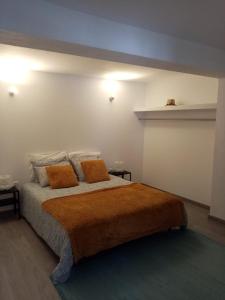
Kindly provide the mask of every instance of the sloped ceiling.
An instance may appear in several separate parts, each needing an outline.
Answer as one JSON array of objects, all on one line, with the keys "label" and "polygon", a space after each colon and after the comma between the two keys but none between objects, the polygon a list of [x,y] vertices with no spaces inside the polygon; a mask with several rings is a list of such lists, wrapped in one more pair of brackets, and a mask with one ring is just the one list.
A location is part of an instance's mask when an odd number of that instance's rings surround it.
[{"label": "sloped ceiling", "polygon": [[118,0],[45,0],[47,1],[71,9],[94,15],[119,22],[148,29],[155,32],[162,33],[177,37],[183,39],[208,45],[217,48],[225,50],[225,0],[160,0]]}]

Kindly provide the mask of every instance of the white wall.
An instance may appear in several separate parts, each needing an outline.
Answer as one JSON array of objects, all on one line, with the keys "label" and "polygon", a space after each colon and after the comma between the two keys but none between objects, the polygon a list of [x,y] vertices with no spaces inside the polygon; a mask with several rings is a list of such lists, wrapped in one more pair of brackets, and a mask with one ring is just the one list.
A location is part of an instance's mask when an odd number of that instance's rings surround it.
[{"label": "white wall", "polygon": [[[156,120],[145,121],[144,144],[143,171],[143,181],[153,186],[179,195],[210,206],[214,143],[215,121]],[[147,91],[146,106],[152,107],[165,105],[167,98],[175,98],[178,104],[189,104],[217,102],[218,80],[211,78],[172,72],[161,72],[149,85]]]},{"label": "white wall", "polygon": [[18,87],[20,93],[14,98],[9,97],[7,93],[7,84],[0,83],[0,166],[1,174],[8,173],[13,174],[14,178],[20,181],[25,180],[24,158],[26,153],[66,149],[64,150],[100,150],[109,167],[117,160],[123,160],[127,168],[131,170],[134,179],[140,180],[142,175],[143,133],[143,127],[132,111],[134,106],[142,104],[145,98],[145,85],[141,83],[120,82],[118,94],[112,103],[108,101],[109,94],[103,89],[103,80],[43,73],[32,73],[27,83]]},{"label": "white wall", "polygon": [[215,151],[214,158],[213,179],[212,200],[212,204],[210,214],[215,217],[225,220],[225,78],[219,80],[218,106],[216,126],[216,132]]},{"label": "white wall", "polygon": [[26,84],[18,86],[19,94],[13,98],[9,97],[7,93],[8,84],[0,83],[0,166],[1,174],[8,173],[13,174],[14,178],[22,183],[26,178],[26,170],[24,160],[26,153],[60,150],[100,150],[109,167],[113,165],[114,160],[123,160],[127,168],[131,170],[134,180],[142,181],[142,166],[143,168],[143,182],[205,204],[210,204],[213,157],[215,122],[209,121],[182,121],[176,120],[158,121],[146,121],[144,125],[133,112],[134,107],[147,105],[152,106],[158,106],[163,105],[168,97],[175,97],[179,103],[202,103],[216,101],[218,81],[215,79],[170,72],[159,72],[158,76],[148,85],[147,94],[145,83],[119,82],[119,90],[115,100],[111,103],[108,99],[109,95],[103,87],[103,81],[98,79],[33,72]]},{"label": "white wall", "polygon": [[208,77],[182,73],[165,71],[159,71],[153,78],[153,79],[148,86],[147,89],[146,105],[154,107],[159,106],[164,106],[168,98],[175,98],[177,104],[180,104],[213,103],[217,102],[218,84],[218,79]]}]

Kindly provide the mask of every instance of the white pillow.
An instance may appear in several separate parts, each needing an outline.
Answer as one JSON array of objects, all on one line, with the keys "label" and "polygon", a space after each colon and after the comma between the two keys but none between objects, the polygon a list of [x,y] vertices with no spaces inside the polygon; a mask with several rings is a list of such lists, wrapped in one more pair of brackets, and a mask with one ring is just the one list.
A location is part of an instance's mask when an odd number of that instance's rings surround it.
[{"label": "white pillow", "polygon": [[64,151],[60,151],[56,152],[40,153],[28,154],[28,159],[30,174],[30,181],[37,181],[37,179],[36,175],[34,171],[34,167],[38,167],[45,166],[49,165],[56,164],[63,161],[68,160],[68,156],[66,152]]},{"label": "white pillow", "polygon": [[[43,187],[45,187],[49,185],[48,174],[47,176],[46,166],[50,165],[49,164],[45,166],[35,167],[34,168],[34,172],[40,185]],[[60,162],[56,164],[53,165],[70,165],[70,162],[68,161],[64,161]]]},{"label": "white pillow", "polygon": [[70,152],[69,154],[69,158],[73,166],[80,181],[83,181],[84,179],[84,174],[82,170],[81,164],[81,161],[89,160],[93,160],[100,159],[101,153],[99,152]]}]

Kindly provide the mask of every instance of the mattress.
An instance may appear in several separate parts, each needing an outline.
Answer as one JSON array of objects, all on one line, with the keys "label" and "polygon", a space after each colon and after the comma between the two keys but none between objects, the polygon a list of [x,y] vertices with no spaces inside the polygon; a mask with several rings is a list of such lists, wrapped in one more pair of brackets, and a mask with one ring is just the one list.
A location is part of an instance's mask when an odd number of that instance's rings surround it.
[{"label": "mattress", "polygon": [[52,274],[51,277],[55,284],[66,281],[69,277],[74,260],[73,259],[72,250],[69,238],[66,232],[59,222],[50,215],[44,212],[41,206],[43,202],[49,199],[83,193],[108,188],[127,185],[131,183],[131,182],[115,176],[110,175],[111,179],[112,180],[89,184],[85,182],[80,182],[79,186],[61,189],[52,189],[49,187],[41,187],[38,183],[31,182],[24,184],[22,188],[22,213],[25,218],[31,225],[36,232],[49,246],[60,259],[58,264]]}]

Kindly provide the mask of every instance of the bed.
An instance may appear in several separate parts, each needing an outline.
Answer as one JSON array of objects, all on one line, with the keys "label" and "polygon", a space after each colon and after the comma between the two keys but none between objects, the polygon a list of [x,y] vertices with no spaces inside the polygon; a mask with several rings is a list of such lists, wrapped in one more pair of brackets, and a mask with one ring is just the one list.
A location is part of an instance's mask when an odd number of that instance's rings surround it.
[{"label": "bed", "polygon": [[[76,260],[74,257],[71,240],[67,232],[57,219],[50,214],[43,210],[43,204],[51,200],[66,198],[72,195],[76,195],[91,194],[102,190],[106,191],[123,187],[125,188],[132,185],[133,183],[115,176],[110,175],[110,180],[96,183],[89,184],[85,182],[80,182],[78,186],[70,188],[56,189],[52,189],[49,187],[41,187],[39,184],[32,182],[24,184],[22,191],[22,213],[25,218],[31,225],[38,235],[43,239],[59,258],[59,262],[51,276],[53,282],[56,283],[65,282],[69,277],[71,268]],[[182,228],[186,226],[187,222],[185,211],[183,208],[182,218],[177,225],[181,226]],[[161,228],[154,230],[154,232],[160,231]],[[164,196],[171,195],[164,192]],[[162,226],[161,229],[166,229],[166,226]],[[140,236],[148,235],[147,234],[141,234]],[[131,240],[133,238],[128,238],[127,241]],[[159,191],[157,189],[158,193],[163,193]],[[114,245],[121,244],[118,243]]]}]

